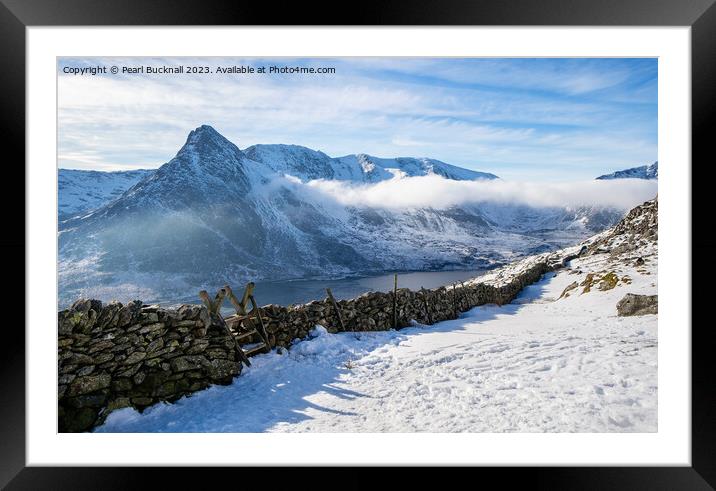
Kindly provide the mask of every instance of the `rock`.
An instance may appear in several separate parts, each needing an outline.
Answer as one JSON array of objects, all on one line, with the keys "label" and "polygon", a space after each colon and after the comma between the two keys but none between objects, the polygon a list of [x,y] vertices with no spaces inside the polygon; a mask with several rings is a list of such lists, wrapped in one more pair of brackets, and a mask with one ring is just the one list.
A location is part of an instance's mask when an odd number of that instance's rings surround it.
[{"label": "rock", "polygon": [[95,329],[103,329],[107,327],[114,327],[116,324],[119,311],[122,309],[123,305],[119,302],[111,302],[111,303],[103,307],[98,317],[95,327]]},{"label": "rock", "polygon": [[114,355],[111,353],[101,353],[96,355],[95,355],[93,359],[93,362],[98,365],[106,362],[114,358]]},{"label": "rock", "polygon": [[[89,334],[94,326],[97,319],[97,312],[91,308],[91,301],[87,299],[84,303],[79,304],[80,310],[72,308],[58,313],[58,334],[65,336],[70,335],[74,333]],[[78,305],[79,300],[73,305]]]},{"label": "rock", "polygon": [[240,364],[230,360],[222,359],[215,359],[211,361],[210,375],[212,379],[225,379],[230,378],[236,375],[240,372]]},{"label": "rock", "polygon": [[142,383],[138,388],[141,392],[150,394],[155,395],[156,390],[167,380],[169,376],[168,372],[158,371],[157,373],[156,371],[146,375],[145,379]]},{"label": "rock", "polygon": [[148,354],[147,357],[149,359],[156,359],[161,357],[172,351],[171,346],[160,349]]},{"label": "rock", "polygon": [[164,328],[166,326],[162,323],[158,322],[154,323],[143,326],[139,331],[141,334],[145,334],[152,333],[156,331],[158,331]]},{"label": "rock", "polygon": [[191,355],[200,353],[204,351],[209,346],[209,341],[203,340],[195,340],[189,348],[187,348],[186,352]]},{"label": "rock", "polygon": [[136,385],[138,385],[142,384],[142,383],[146,377],[146,373],[141,371],[139,371],[134,375],[133,380]]},{"label": "rock", "polygon": [[94,371],[95,367],[94,365],[87,365],[78,370],[77,375],[80,376],[85,376],[90,374]]},{"label": "rock", "polygon": [[211,325],[211,317],[209,313],[205,307],[202,307],[199,313],[199,320],[201,320],[204,324],[204,325],[207,330]]},{"label": "rock", "polygon": [[93,407],[98,408],[103,406],[107,398],[106,394],[99,393],[99,394],[82,395],[68,399],[67,404],[72,407],[79,409],[85,407]]},{"label": "rock", "polygon": [[180,380],[176,380],[175,393],[182,393],[188,391],[191,385],[191,381],[187,379],[178,379]]},{"label": "rock", "polygon": [[138,364],[134,365],[128,369],[115,374],[118,377],[131,377],[139,370],[142,365]]},{"label": "rock", "polygon": [[69,364],[80,365],[90,365],[96,363],[93,357],[80,353],[74,353],[68,362]]},{"label": "rock", "polygon": [[166,397],[176,392],[176,381],[167,381],[155,390],[155,395],[159,397]]},{"label": "rock", "polygon": [[577,282],[575,281],[566,287],[563,291],[558,299],[559,299],[570,296],[568,292],[572,290],[577,288],[579,286]]},{"label": "rock", "polygon": [[95,353],[96,352],[105,350],[113,347],[115,343],[111,340],[107,339],[108,340],[100,340],[100,341],[90,345],[89,354]]},{"label": "rock", "polygon": [[114,353],[117,352],[123,352],[127,350],[131,347],[131,343],[126,342],[126,343],[116,345],[109,350]]},{"label": "rock", "polygon": [[157,338],[157,339],[153,341],[147,346],[146,351],[150,353],[158,350],[164,347],[164,342],[163,338]]},{"label": "rock", "polygon": [[205,381],[196,381],[191,383],[188,390],[192,391],[192,392],[200,390],[205,388],[209,386],[208,385]]},{"label": "rock", "polygon": [[618,276],[613,272],[609,272],[603,276],[600,280],[599,287],[598,285],[599,290],[603,291],[607,291],[613,289],[617,284],[619,280]]},{"label": "rock", "polygon": [[112,390],[116,392],[123,392],[131,390],[133,386],[131,379],[122,377],[117,379],[112,382]]},{"label": "rock", "polygon": [[130,399],[125,397],[120,397],[113,400],[108,403],[107,408],[110,411],[121,408],[128,407],[131,405]]},{"label": "rock", "polygon": [[101,375],[79,377],[73,381],[73,382],[69,387],[67,394],[69,396],[73,396],[85,394],[100,390],[109,387],[111,380],[111,376],[108,374],[99,374]]},{"label": "rock", "polygon": [[128,356],[124,362],[125,365],[130,365],[135,364],[143,360],[147,355],[147,353],[142,351],[136,351],[132,353],[128,355]]},{"label": "rock", "polygon": [[[153,358],[149,359],[147,359],[143,362],[142,366],[149,368],[153,368],[157,366],[161,363],[161,359],[157,357]],[[135,365],[138,366],[140,365]]]},{"label": "rock", "polygon": [[90,430],[97,420],[98,412],[96,409],[89,407],[85,407],[66,415],[60,419],[60,432],[81,432]]},{"label": "rock", "polygon": [[96,312],[100,312],[102,309],[102,302],[98,300],[92,299],[79,299],[69,308],[72,310],[82,312],[88,312],[89,310],[93,310]]},{"label": "rock", "polygon": [[61,374],[65,374],[75,372],[77,369],[77,365],[73,365],[69,364],[71,365],[65,365],[61,367],[59,373]]},{"label": "rock", "polygon": [[181,305],[177,311],[177,317],[176,315],[178,321],[182,321],[188,319],[193,319],[195,310],[195,307],[191,305]]},{"label": "rock", "polygon": [[205,356],[212,360],[217,359],[225,359],[229,357],[228,353],[225,350],[221,349],[209,349],[205,351]]},{"label": "rock", "polygon": [[181,356],[183,357],[178,357],[171,360],[170,364],[172,371],[179,372],[197,369],[202,367],[202,361],[206,361],[201,358],[203,357],[195,356]]},{"label": "rock", "polygon": [[628,293],[616,304],[617,312],[619,316],[632,316],[654,314],[658,314],[658,295],[640,295]]},{"label": "rock", "polygon": [[132,405],[133,404],[137,406],[148,406],[152,404],[153,400],[151,397],[133,397],[135,398],[131,398]]},{"label": "rock", "polygon": [[117,326],[122,327],[134,324],[139,321],[142,311],[142,302],[138,300],[135,300],[130,302],[120,309],[117,316]]},{"label": "rock", "polygon": [[76,377],[76,375],[72,374],[63,374],[58,377],[58,383],[61,384],[68,384],[72,382]]}]

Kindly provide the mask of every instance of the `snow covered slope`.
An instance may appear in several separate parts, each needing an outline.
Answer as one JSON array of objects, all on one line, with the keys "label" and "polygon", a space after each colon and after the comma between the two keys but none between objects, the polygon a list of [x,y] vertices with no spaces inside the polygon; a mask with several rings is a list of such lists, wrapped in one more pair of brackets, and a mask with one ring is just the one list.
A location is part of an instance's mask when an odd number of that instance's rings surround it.
[{"label": "snow covered slope", "polygon": [[[398,331],[330,334],[318,325],[310,338],[297,343],[287,352],[273,352],[252,358],[252,364],[229,387],[216,386],[170,404],[158,404],[141,414],[128,408],[112,412],[97,432],[656,432],[658,428],[657,315],[618,317],[615,305],[626,293],[653,295],[658,292],[657,204],[653,200],[632,211],[620,225],[583,242],[589,253],[571,261],[567,267],[528,287],[510,304],[478,306],[457,319],[428,326],[417,325]],[[534,259],[530,258],[474,281],[498,281],[499,276]]]},{"label": "snow covered slope", "polygon": [[620,179],[630,178],[643,179],[658,179],[658,161],[652,164],[631,168],[600,176],[595,179],[599,180]]},{"label": "snow covered slope", "polygon": [[139,170],[108,172],[62,169],[58,170],[58,217],[62,220],[71,216],[85,213],[100,207],[117,198],[128,189],[145,177],[155,171],[152,170]]},{"label": "snow covered slope", "polygon": [[397,175],[408,176],[441,175],[449,180],[498,179],[494,174],[469,170],[448,164],[434,159],[405,157],[390,159],[383,159],[364,154],[350,155],[338,158],[332,158],[322,152],[295,145],[254,145],[244,150],[245,154],[252,160],[263,163],[279,174],[287,174],[305,180],[319,179],[344,180],[359,182],[377,182],[393,178]]}]

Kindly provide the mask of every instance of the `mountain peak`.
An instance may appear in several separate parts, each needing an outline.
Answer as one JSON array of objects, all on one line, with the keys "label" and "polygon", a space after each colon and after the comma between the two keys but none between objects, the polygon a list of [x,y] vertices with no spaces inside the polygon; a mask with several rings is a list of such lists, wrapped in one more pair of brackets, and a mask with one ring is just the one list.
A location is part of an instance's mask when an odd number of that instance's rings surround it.
[{"label": "mountain peak", "polygon": [[191,143],[194,144],[198,143],[202,141],[219,141],[223,140],[229,143],[231,143],[210,125],[201,125],[195,129],[190,132],[187,138],[187,144]]},{"label": "mountain peak", "polygon": [[243,152],[234,144],[209,125],[201,125],[190,132],[184,145],[180,150],[177,155],[178,156],[187,154],[192,155],[222,155],[226,156],[230,155],[236,158],[244,156]]}]

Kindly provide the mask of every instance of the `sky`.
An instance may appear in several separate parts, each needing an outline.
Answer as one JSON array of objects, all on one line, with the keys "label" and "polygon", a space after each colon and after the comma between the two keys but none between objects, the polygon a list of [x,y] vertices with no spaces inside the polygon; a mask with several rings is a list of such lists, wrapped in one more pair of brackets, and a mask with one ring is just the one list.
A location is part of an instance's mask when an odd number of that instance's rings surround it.
[{"label": "sky", "polygon": [[[362,152],[379,157],[428,157],[470,169],[493,173],[504,179],[531,181],[565,181],[589,179],[617,170],[649,164],[657,160],[657,59],[616,58],[384,58],[247,59],[225,58],[62,58],[58,64],[58,164],[59,168],[110,170],[157,168],[173,158],[192,129],[207,123],[242,149],[254,144],[286,143],[305,146],[335,157]],[[209,67],[211,74],[110,74],[109,67],[175,67],[182,66]],[[336,73],[217,73],[217,67],[297,67],[334,68]],[[96,67],[107,67],[108,74],[72,74],[70,69]]]}]

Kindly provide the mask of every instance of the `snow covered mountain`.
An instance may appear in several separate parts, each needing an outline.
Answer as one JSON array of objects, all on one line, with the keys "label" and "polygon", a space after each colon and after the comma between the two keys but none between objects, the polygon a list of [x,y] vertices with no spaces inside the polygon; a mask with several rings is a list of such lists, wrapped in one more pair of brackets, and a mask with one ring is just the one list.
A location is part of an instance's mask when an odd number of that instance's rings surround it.
[{"label": "snow covered mountain", "polygon": [[332,158],[322,152],[295,145],[255,145],[245,149],[246,155],[252,160],[263,163],[279,174],[289,174],[304,180],[320,179],[343,180],[358,182],[378,182],[398,176],[421,176],[434,174],[455,180],[498,179],[494,174],[469,170],[451,165],[434,159],[405,157],[392,159],[383,159],[364,154],[349,155],[338,158]]},{"label": "snow covered mountain", "polygon": [[437,174],[449,179],[496,178],[492,175],[462,169],[431,159],[379,159],[360,154],[336,159],[301,146],[261,145],[241,150],[209,126],[201,126],[190,133],[186,142],[173,159],[146,176],[116,199],[92,212],[60,223],[59,240],[60,300],[71,301],[81,294],[102,298],[173,299],[224,283],[240,284],[248,280],[262,280],[337,276],[407,270],[477,269],[568,244],[614,224],[622,217],[622,210],[602,209],[535,208],[516,204],[474,204],[444,209],[422,208],[400,210],[358,206],[343,206],[311,193],[309,185],[297,185],[296,179],[342,179],[363,183],[389,179],[394,176]]},{"label": "snow covered mountain", "polygon": [[[469,170],[448,164],[434,159],[405,157],[384,159],[364,154],[349,155],[338,158],[333,158],[319,151],[296,145],[269,144],[249,146],[242,153],[253,162],[252,173],[258,163],[263,164],[262,169],[281,175],[289,175],[305,181],[319,179],[349,181],[363,183],[373,183],[401,176],[413,176],[436,175],[455,180],[498,179],[494,174]],[[60,169],[58,176],[59,199],[58,216],[62,220],[97,209],[114,200],[142,179],[153,173],[155,169],[108,172]],[[216,131],[207,126],[199,128],[208,131]]]},{"label": "snow covered mountain", "polygon": [[108,172],[81,170],[59,169],[58,174],[58,214],[61,219],[93,210],[117,198],[140,180],[155,171],[152,170],[139,170]]},{"label": "snow covered mountain", "polygon": [[624,179],[626,178],[645,179],[658,179],[658,160],[652,164],[631,168],[600,176],[595,179],[599,180]]}]

